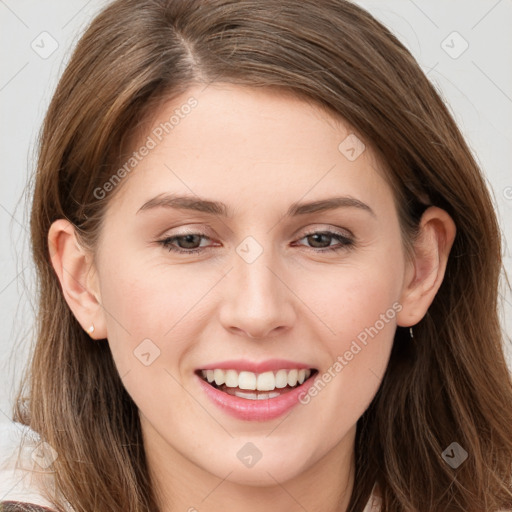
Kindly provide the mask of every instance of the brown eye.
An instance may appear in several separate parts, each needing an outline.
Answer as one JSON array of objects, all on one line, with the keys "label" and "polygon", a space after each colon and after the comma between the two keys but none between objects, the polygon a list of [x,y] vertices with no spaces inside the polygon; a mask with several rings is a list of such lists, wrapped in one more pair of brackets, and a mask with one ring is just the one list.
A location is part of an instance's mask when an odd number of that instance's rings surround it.
[{"label": "brown eye", "polygon": [[200,245],[202,239],[211,240],[207,236],[201,233],[188,233],[181,235],[177,235],[163,239],[158,241],[163,247],[167,248],[170,252],[187,253],[196,253],[208,248]]},{"label": "brown eye", "polygon": [[[315,232],[308,233],[299,240],[307,239],[308,243],[311,244],[311,248],[318,252],[335,251],[349,248],[354,245],[354,241],[346,236],[338,233],[327,231],[317,231]],[[333,239],[338,241],[337,245],[332,246],[331,243]]]},{"label": "brown eye", "polygon": [[179,244],[180,248],[189,249],[194,249],[196,244],[201,242],[201,236],[196,234],[186,234],[188,235],[178,236],[174,238],[178,241],[178,246]]}]

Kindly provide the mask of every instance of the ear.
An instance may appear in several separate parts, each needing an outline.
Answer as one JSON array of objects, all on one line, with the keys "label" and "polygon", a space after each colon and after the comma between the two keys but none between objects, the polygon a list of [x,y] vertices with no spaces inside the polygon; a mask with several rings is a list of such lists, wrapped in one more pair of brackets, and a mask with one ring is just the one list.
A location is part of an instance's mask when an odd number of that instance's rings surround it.
[{"label": "ear", "polygon": [[413,326],[422,320],[440,287],[444,277],[448,259],[456,234],[456,226],[449,214],[445,211],[437,207],[429,207],[424,213],[420,222],[418,237],[414,245],[414,256],[406,265],[404,284],[400,301],[402,309],[397,316],[397,325],[404,327]]},{"label": "ear", "polygon": [[73,225],[65,219],[59,219],[51,224],[48,235],[48,239],[51,262],[59,279],[65,300],[80,324],[87,333],[90,326],[94,324],[94,332],[89,334],[92,338],[99,339],[107,338],[106,325],[104,312],[99,291],[99,285],[96,271],[92,263],[92,255],[88,252],[78,243]]}]

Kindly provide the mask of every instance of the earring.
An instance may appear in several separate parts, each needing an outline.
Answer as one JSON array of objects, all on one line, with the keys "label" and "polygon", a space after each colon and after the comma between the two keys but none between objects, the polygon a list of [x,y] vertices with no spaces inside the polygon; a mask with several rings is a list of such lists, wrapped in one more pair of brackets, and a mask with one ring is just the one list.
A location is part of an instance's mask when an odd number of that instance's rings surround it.
[{"label": "earring", "polygon": [[91,335],[93,333],[95,329],[93,324],[91,324],[89,328],[87,330],[88,334]]},{"label": "earring", "polygon": [[414,337],[413,332],[413,328],[411,327],[409,328],[410,338],[413,339]]}]

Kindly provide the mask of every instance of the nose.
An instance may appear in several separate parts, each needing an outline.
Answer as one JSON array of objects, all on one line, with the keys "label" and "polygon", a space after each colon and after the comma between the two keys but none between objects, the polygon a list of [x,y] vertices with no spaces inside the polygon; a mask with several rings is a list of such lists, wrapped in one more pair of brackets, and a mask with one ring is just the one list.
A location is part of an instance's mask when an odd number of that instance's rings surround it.
[{"label": "nose", "polygon": [[287,283],[285,274],[271,257],[270,251],[264,251],[257,260],[251,263],[245,261],[236,254],[234,258],[234,267],[226,277],[223,299],[220,314],[220,320],[226,330],[238,335],[262,339],[273,337],[289,330],[295,321],[296,315],[293,303],[293,296],[292,287]]}]

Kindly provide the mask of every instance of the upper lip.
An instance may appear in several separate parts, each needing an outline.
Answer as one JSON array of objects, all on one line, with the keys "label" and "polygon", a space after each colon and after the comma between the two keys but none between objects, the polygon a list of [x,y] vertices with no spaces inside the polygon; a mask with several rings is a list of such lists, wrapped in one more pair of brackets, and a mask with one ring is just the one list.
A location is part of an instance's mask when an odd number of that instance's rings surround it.
[{"label": "upper lip", "polygon": [[200,370],[209,370],[218,369],[242,371],[249,371],[257,374],[269,371],[276,371],[282,369],[314,369],[311,365],[293,361],[280,359],[272,359],[258,362],[242,359],[237,360],[230,360],[212,363],[203,366],[197,369]]}]

